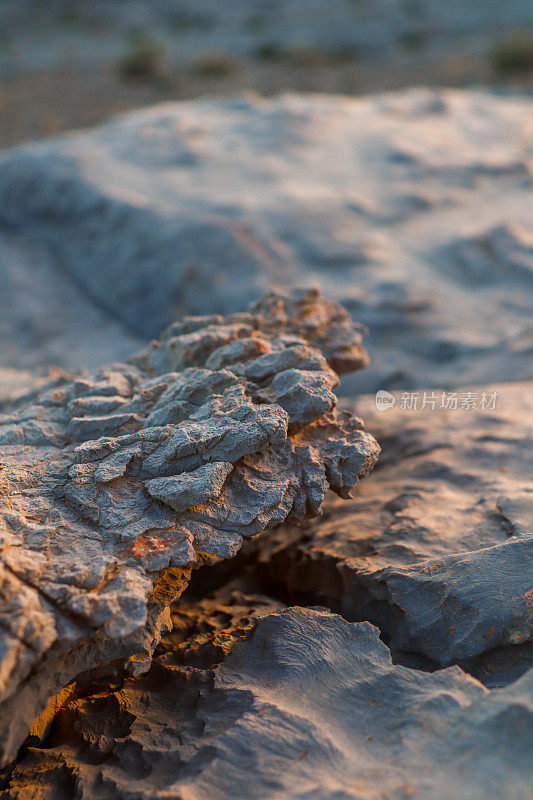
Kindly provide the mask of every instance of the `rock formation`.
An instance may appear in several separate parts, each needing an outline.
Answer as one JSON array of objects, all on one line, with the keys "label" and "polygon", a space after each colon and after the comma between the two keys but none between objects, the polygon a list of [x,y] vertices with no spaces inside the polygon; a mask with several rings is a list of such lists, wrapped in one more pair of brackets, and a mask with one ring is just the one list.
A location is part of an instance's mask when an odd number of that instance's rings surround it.
[{"label": "rock formation", "polygon": [[[394,654],[415,654],[440,667],[460,662],[493,686],[533,664],[533,524],[530,478],[532,471],[532,383],[524,383],[518,393],[514,385],[481,387],[467,393],[479,404],[482,395],[495,397],[495,407],[484,411],[475,408],[439,409],[442,393],[436,393],[437,406],[414,412],[396,407],[383,413],[371,409],[370,398],[361,404],[351,402],[346,405],[362,413],[385,450],[378,468],[363,486],[354,505],[328,504],[319,525],[310,524],[286,537],[281,529],[262,543],[255,582],[289,601],[321,602],[351,620],[368,620],[379,626]],[[259,554],[253,552],[252,568]]]},{"label": "rock formation", "polygon": [[372,331],[370,368],[345,382],[344,389],[363,393],[383,388],[446,387],[531,378],[532,209],[531,100],[476,91],[410,90],[395,94],[362,98],[293,95],[267,99],[254,97],[174,103],[135,112],[96,129],[8,150],[0,155],[0,264],[5,282],[0,297],[0,365],[26,368],[51,364],[65,369],[94,368],[124,357],[180,315],[238,312],[274,282],[288,284],[319,281],[327,295],[339,301]]},{"label": "rock formation", "polygon": [[[177,622],[173,642],[164,642],[148,674],[111,685],[96,683],[70,695],[53,721],[45,746],[39,744],[37,732],[21,762],[3,776],[4,797],[15,800],[33,797],[122,798],[189,798],[193,800],[296,798],[414,798],[440,800],[445,797],[491,800],[508,797],[524,800],[529,796],[533,723],[531,704],[531,673],[504,690],[490,691],[456,667],[429,674],[394,665],[377,629],[367,623],[352,624],[326,611],[294,608],[274,612],[265,598],[236,596],[234,592],[186,610]],[[203,628],[211,620],[211,647],[205,644]],[[250,622],[258,622],[250,635]]]},{"label": "rock formation", "polygon": [[328,487],[345,498],[375,463],[380,447],[354,415],[336,410],[337,373],[356,369],[367,363],[359,329],[336,303],[323,301],[314,289],[286,294],[271,292],[248,311],[227,317],[187,318],[169,327],[161,337],[127,363],[115,364],[86,377],[79,377],[14,404],[0,419],[1,541],[1,692],[0,737],[3,761],[10,760],[48,699],[80,673],[129,657],[127,669],[134,672],[146,668],[162,627],[168,623],[167,605],[184,589],[191,567],[235,555],[243,540],[286,520],[297,523],[318,513]]},{"label": "rock formation", "polygon": [[[287,97],[177,103],[135,113],[97,129],[0,153],[0,744],[2,800],[285,799],[529,800],[533,626],[531,448],[531,307],[533,263],[531,99],[476,92],[415,90],[377,98]],[[310,290],[273,290],[243,313],[239,310],[274,282],[293,285],[317,280],[347,311]],[[355,398],[362,391],[393,390],[396,406],[376,410],[376,395]],[[371,367],[361,343],[366,324],[371,329]],[[345,501],[379,456],[383,456],[350,503]],[[418,389],[416,412],[400,398]],[[456,407],[441,398],[457,391]],[[170,323],[157,342],[145,342]]]}]

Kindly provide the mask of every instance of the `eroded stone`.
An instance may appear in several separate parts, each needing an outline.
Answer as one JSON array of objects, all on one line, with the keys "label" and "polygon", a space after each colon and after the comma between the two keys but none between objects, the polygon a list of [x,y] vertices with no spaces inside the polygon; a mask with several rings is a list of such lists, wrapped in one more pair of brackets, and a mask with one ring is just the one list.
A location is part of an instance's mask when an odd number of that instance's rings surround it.
[{"label": "eroded stone", "polygon": [[531,703],[532,671],[505,690],[489,691],[455,666],[432,674],[393,665],[388,649],[379,638],[379,631],[368,623],[352,624],[326,611],[292,608],[275,612],[269,599],[232,594],[185,608],[177,618],[173,640],[166,639],[148,674],[111,685],[97,683],[65,698],[43,743],[34,740],[23,760],[4,776],[6,797],[15,800],[50,797],[56,786],[81,798],[189,798],[196,800],[291,798],[413,798],[436,800],[448,797],[482,800],[510,797],[525,800],[529,796],[533,726]]},{"label": "eroded stone", "polygon": [[[532,469],[532,384],[475,387],[471,393],[479,408],[402,410],[399,403],[384,413],[376,411],[373,396],[350,405],[365,415],[383,446],[383,456],[377,469],[363,486],[354,504],[329,503],[319,525],[312,523],[295,532],[280,530],[259,543],[260,555],[255,553],[253,565],[257,560],[256,583],[290,602],[322,603],[351,620],[368,620],[379,626],[396,655],[414,653],[439,666],[463,663],[493,686],[517,676],[516,660],[532,665],[530,648],[533,637],[533,497],[530,484]],[[487,672],[487,666],[503,659],[503,649],[510,666],[508,679],[502,666]],[[497,397],[494,409],[479,409],[481,395]]]},{"label": "eroded stone", "polygon": [[317,513],[329,486],[345,497],[375,463],[380,448],[358,419],[335,409],[337,376],[330,364],[354,369],[366,363],[359,329],[338,305],[321,300],[316,289],[283,293],[271,292],[244,314],[228,317],[190,318],[174,325],[128,364],[116,364],[31,397],[0,418],[1,497],[0,550],[3,584],[0,623],[3,645],[0,737],[3,761],[11,758],[46,701],[77,674],[117,659],[135,656],[128,669],[143,670],[168,618],[167,605],[184,587],[190,567],[235,555],[244,539],[286,520],[297,523]]}]

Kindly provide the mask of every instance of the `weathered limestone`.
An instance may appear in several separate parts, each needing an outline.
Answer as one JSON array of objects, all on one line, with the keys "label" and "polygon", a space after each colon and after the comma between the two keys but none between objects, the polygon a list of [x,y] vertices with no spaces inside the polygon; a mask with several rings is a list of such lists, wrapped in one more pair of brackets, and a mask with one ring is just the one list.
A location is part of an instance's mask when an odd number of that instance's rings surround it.
[{"label": "weathered limestone", "polygon": [[193,800],[296,798],[306,797],[327,800],[410,798],[441,800],[446,797],[474,800],[528,799],[530,787],[533,710],[531,704],[532,672],[504,690],[490,691],[455,666],[432,674],[394,665],[377,629],[367,623],[352,624],[326,611],[292,608],[274,612],[267,598],[225,594],[181,611],[172,640],[166,639],[148,674],[111,685],[93,684],[67,698],[53,721],[44,746],[35,738],[23,759],[4,776],[5,797],[11,800],[52,797],[141,799],[159,797]]},{"label": "weathered limestone", "polygon": [[145,669],[162,628],[168,625],[168,603],[184,589],[191,567],[235,555],[244,539],[286,520],[297,523],[318,513],[328,487],[344,498],[376,462],[380,447],[351,413],[336,411],[337,372],[364,366],[367,357],[361,346],[361,331],[337,304],[323,301],[314,289],[286,294],[271,292],[245,313],[228,317],[190,318],[175,324],[130,363],[116,364],[19,402],[0,418],[0,737],[2,762],[13,758],[30,725],[50,697],[78,674],[127,657],[130,672]]},{"label": "weathered limestone", "polygon": [[364,415],[384,448],[378,468],[363,486],[355,502],[343,506],[334,502],[328,504],[319,525],[313,523],[295,532],[280,530],[258,544],[261,552],[254,581],[290,602],[323,603],[352,621],[367,620],[379,626],[394,654],[417,654],[440,666],[461,662],[490,685],[505,683],[533,661],[533,496],[531,492],[533,409],[533,384],[526,382],[520,385],[476,386],[471,394],[478,406],[483,393],[488,397],[497,394],[495,408],[439,409],[440,392],[435,409],[401,410],[398,400],[394,409],[378,413],[372,396],[348,405]]}]

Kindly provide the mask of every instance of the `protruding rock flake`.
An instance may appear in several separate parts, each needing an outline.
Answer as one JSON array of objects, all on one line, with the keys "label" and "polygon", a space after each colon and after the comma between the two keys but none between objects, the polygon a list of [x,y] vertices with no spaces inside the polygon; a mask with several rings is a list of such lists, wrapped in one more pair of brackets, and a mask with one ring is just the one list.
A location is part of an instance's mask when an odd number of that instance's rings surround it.
[{"label": "protruding rock flake", "polygon": [[168,621],[167,605],[184,589],[190,568],[236,555],[243,540],[285,521],[297,523],[316,515],[329,488],[346,498],[376,462],[380,448],[358,419],[336,409],[337,373],[365,365],[361,330],[337,304],[322,300],[316,289],[271,292],[246,312],[225,317],[186,318],[165,330],[160,338],[128,363],[120,363],[32,395],[27,402],[21,401],[0,418],[0,561],[2,586],[0,608],[1,669],[0,736],[2,762],[12,759],[29,728],[49,699],[79,673],[126,658],[126,669],[135,672],[148,667],[150,655]]}]

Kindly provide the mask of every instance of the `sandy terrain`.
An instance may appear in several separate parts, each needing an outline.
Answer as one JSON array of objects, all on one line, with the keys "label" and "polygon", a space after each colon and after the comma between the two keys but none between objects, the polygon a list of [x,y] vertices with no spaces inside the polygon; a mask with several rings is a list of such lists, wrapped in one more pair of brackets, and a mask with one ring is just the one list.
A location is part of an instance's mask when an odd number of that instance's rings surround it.
[{"label": "sandy terrain", "polygon": [[508,88],[533,89],[533,10],[529,0],[395,0],[328,0],[325,14],[323,0],[233,0],[230,4],[207,0],[162,0],[123,2],[116,0],[68,1],[6,0],[0,5],[0,147],[102,122],[111,114],[155,102],[207,96],[234,95],[250,89],[267,96],[288,90],[360,95],[420,84],[463,87],[489,84]]}]

